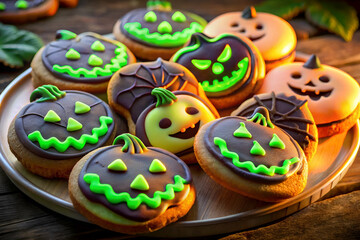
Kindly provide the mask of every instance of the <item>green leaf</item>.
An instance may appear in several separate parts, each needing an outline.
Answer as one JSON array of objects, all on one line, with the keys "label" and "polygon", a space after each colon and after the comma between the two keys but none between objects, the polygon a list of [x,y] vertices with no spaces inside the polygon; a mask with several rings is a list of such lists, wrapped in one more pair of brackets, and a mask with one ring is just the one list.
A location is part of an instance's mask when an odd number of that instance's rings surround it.
[{"label": "green leaf", "polygon": [[279,0],[266,0],[260,4],[255,6],[256,11],[261,12],[265,12],[270,13],[276,15],[285,19],[291,19],[296,16],[301,12],[305,10],[305,8],[306,4],[304,0],[285,0],[287,1]]},{"label": "green leaf", "polygon": [[306,18],[310,21],[317,25],[330,31],[341,36],[345,41],[350,41],[355,31],[358,27],[359,23],[357,16],[356,10],[345,2],[339,1],[334,2],[332,1],[327,2],[323,1],[317,2],[310,2],[308,7],[306,11]]},{"label": "green leaf", "polygon": [[36,34],[26,31],[22,30],[18,30],[15,26],[9,25],[5,25],[0,23],[0,62],[9,67],[18,68],[24,66],[24,61],[30,61],[36,53],[43,45],[42,41]]}]

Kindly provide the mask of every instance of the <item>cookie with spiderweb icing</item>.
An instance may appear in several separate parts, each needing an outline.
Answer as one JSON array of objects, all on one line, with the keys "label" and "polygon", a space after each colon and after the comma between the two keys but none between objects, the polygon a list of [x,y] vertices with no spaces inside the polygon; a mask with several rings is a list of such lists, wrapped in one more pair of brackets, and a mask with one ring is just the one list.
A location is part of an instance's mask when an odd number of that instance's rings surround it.
[{"label": "cookie with spiderweb icing", "polygon": [[304,151],[308,161],[311,160],[316,151],[318,142],[318,132],[312,115],[307,105],[307,101],[298,99],[296,96],[282,93],[276,94],[272,92],[256,95],[254,96],[243,103],[235,110],[231,114],[231,116],[238,116],[249,117],[257,107],[264,107],[268,110],[271,121],[277,126],[281,128],[297,141],[298,143]]}]

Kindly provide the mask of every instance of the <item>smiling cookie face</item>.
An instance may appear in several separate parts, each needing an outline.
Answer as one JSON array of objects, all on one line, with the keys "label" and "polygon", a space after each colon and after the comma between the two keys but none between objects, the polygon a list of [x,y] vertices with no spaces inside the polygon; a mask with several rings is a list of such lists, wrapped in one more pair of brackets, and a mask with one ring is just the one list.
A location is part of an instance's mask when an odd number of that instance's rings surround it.
[{"label": "smiling cookie face", "polygon": [[344,72],[333,67],[321,64],[317,57],[314,55],[305,63],[294,63],[281,66],[269,72],[265,79],[264,84],[259,92],[281,92],[289,94],[294,94],[300,98],[308,101],[308,105],[310,110],[313,114],[316,124],[322,124],[340,120],[345,118],[357,108],[360,96],[360,91],[357,82],[350,76]]},{"label": "smiling cookie face", "polygon": [[108,81],[113,74],[114,73],[123,67],[128,64],[128,56],[126,46],[119,42],[105,38],[97,34],[91,33],[85,33],[78,35],[66,30],[61,30],[57,32],[57,41],[52,42],[45,47],[42,56],[42,61],[46,68],[54,75],[64,80],[77,83],[99,83]]},{"label": "smiling cookie face", "polygon": [[280,182],[285,180],[298,171],[301,167],[301,163],[305,158],[300,148],[294,140],[286,133],[271,123],[266,108],[257,108],[252,116],[248,119],[237,117],[226,117],[215,121],[207,130],[205,134],[205,144],[207,148],[212,155],[235,173],[250,180],[264,182]]},{"label": "smiling cookie face", "polygon": [[[113,146],[101,149],[89,158],[82,169],[78,179],[80,189],[87,198],[94,202],[98,202],[113,212],[133,221],[144,222],[152,219],[162,214],[170,207],[181,204],[188,195],[191,181],[190,171],[184,162],[169,152],[156,148],[146,148],[138,138],[129,134],[123,134],[115,139]],[[119,145],[120,141],[124,141],[124,145]]]},{"label": "smiling cookie face", "polygon": [[254,43],[261,53],[266,63],[272,61],[280,59],[292,54],[296,46],[296,35],[291,25],[282,19],[272,14],[256,12],[253,7],[245,9],[243,12],[232,12],[221,15],[211,21],[203,32],[212,36],[216,36],[219,34],[227,32],[233,32],[238,33],[250,39]]},{"label": "smiling cookie face", "polygon": [[197,96],[186,92],[175,92],[175,95],[169,91],[164,89],[154,89],[152,94],[156,95],[159,103],[155,106],[151,106],[141,114],[137,123],[136,134],[148,145],[163,148],[173,153],[181,155],[181,152],[192,148],[195,136],[202,125],[215,119],[217,114],[212,112]]},{"label": "smiling cookie face", "polygon": [[194,34],[189,45],[176,53],[172,59],[174,61],[188,68],[197,78],[199,82],[208,96],[220,96],[225,95],[236,90],[242,86],[247,84],[254,77],[255,67],[255,57],[250,47],[242,39],[230,34],[223,34],[215,38],[210,38],[202,34]]},{"label": "smiling cookie face", "polygon": [[45,85],[34,90],[30,99],[32,102],[21,110],[17,116],[15,122],[15,131],[23,145],[30,151],[41,157],[52,159],[62,159],[79,157],[103,145],[111,136],[114,129],[113,116],[109,107],[103,101],[92,95],[84,92],[74,91],[60,91],[55,86],[49,85]]},{"label": "smiling cookie face", "polygon": [[167,5],[160,7],[151,5],[146,9],[137,9],[130,12],[121,19],[121,30],[125,35],[134,40],[150,46],[169,48],[179,47],[185,44],[190,38],[193,33],[202,32],[204,27],[203,24],[204,20],[200,19],[200,17],[190,13],[179,11],[173,11],[169,2],[165,1],[161,1]]}]

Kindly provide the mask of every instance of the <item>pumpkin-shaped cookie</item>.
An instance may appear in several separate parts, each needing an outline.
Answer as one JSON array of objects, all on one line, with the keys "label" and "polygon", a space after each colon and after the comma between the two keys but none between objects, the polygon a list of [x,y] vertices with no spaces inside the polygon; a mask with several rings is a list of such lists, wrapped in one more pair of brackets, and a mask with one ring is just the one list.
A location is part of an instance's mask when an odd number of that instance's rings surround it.
[{"label": "pumpkin-shaped cookie", "polygon": [[307,178],[307,162],[302,150],[295,140],[282,130],[271,123],[268,113],[266,108],[261,107],[256,109],[253,115],[248,119],[241,117],[225,117],[206,124],[200,131],[195,139],[195,154],[202,169],[216,181],[226,187],[234,191],[250,197],[265,201],[278,201],[295,196],[303,190],[306,184]]},{"label": "pumpkin-shaped cookie", "polygon": [[163,60],[159,57],[156,61],[150,62],[144,62],[132,64],[123,68],[115,74],[110,81],[107,93],[109,105],[117,112],[127,118],[129,126],[129,132],[135,134],[135,124],[139,116],[149,105],[153,104],[157,100],[151,94],[152,90],[158,87],[174,91],[178,90],[191,92],[199,96],[209,103],[209,101],[194,75],[187,69],[181,65]]},{"label": "pumpkin-shaped cookie", "polygon": [[352,127],[360,116],[360,110],[359,106],[360,96],[360,88],[358,83],[349,75],[341,70],[327,65],[321,64],[318,58],[313,54],[306,63],[302,63],[298,62],[278,67],[269,72],[264,81],[264,84],[258,93],[272,92],[279,93],[295,94],[299,98],[308,101],[308,105],[319,131],[319,137],[324,137],[345,131]]},{"label": "pumpkin-shaped cookie", "polygon": [[74,167],[69,180],[69,192],[75,208],[92,222],[110,230],[131,234],[156,231],[186,214],[194,203],[195,194],[190,172],[185,163],[171,153],[159,148],[148,148],[135,136],[128,134],[122,134],[115,139],[113,146],[101,148],[87,155]]},{"label": "pumpkin-shaped cookie", "polygon": [[113,74],[120,69],[125,66],[136,61],[135,58],[125,45],[119,42],[94,33],[85,33],[78,35],[66,30],[59,30],[56,35],[57,40],[50,43],[41,49],[39,51],[34,58],[31,65],[33,69],[32,76],[33,85],[36,87],[46,84],[53,84],[57,86],[61,89],[83,90],[88,92],[99,93],[105,92],[107,88],[108,82]]},{"label": "pumpkin-shaped cookie", "polygon": [[8,23],[17,24],[25,23],[39,19],[44,17],[53,16],[57,12],[59,4],[57,0],[0,0],[0,21],[4,23]]},{"label": "pumpkin-shaped cookie", "polygon": [[287,132],[300,146],[304,151],[307,161],[310,161],[314,155],[317,149],[318,139],[318,133],[316,125],[312,115],[308,107],[307,100],[300,100],[295,95],[291,95],[280,93],[276,94],[272,92],[270,93],[265,93],[256,95],[242,103],[238,108],[231,113],[231,116],[237,116],[250,117],[257,107],[264,107],[268,110],[270,119],[271,119],[272,123]]},{"label": "pumpkin-shaped cookie", "polygon": [[31,103],[22,108],[12,123],[10,127],[8,136],[10,149],[22,164],[32,172],[45,177],[59,177],[66,178],[74,165],[82,156],[99,147],[110,144],[114,138],[115,132],[115,125],[113,115],[108,105],[97,97],[88,93],[73,90],[65,91],[61,91],[53,85],[44,85],[34,90],[30,97]]},{"label": "pumpkin-shaped cookie", "polygon": [[158,57],[165,59],[168,59],[189,40],[192,34],[200,31],[201,33],[207,22],[199,16],[188,12],[177,10],[173,10],[169,1],[148,1],[147,5],[147,9],[136,9],[129,12],[118,21],[114,27],[114,36],[120,41],[125,43],[134,53],[139,59],[154,60]]},{"label": "pumpkin-shaped cookie", "polygon": [[209,23],[204,30],[204,33],[212,36],[216,36],[222,33],[231,32],[240,34],[250,39],[259,50],[264,59],[266,66],[266,70],[268,71],[277,66],[294,61],[295,55],[295,49],[297,41],[295,32],[289,23],[277,16],[268,13],[256,12],[255,7],[249,7],[240,12],[231,12],[223,14],[217,17],[210,22]]},{"label": "pumpkin-shaped cookie", "polygon": [[148,146],[160,147],[173,153],[182,158],[185,162],[190,163],[196,162],[193,153],[193,141],[200,128],[206,123],[218,118],[218,114],[215,108],[208,105],[199,97],[191,93],[183,91],[179,91],[171,92],[165,89],[157,88],[152,91],[152,95],[156,97],[157,101],[142,112],[136,123],[136,135]]},{"label": "pumpkin-shaped cookie", "polygon": [[222,34],[214,38],[211,38],[203,34],[194,34],[189,44],[177,52],[172,58],[173,61],[182,65],[189,69],[195,76],[203,88],[206,94],[214,105],[219,109],[226,108],[237,105],[247,98],[257,87],[261,86],[262,81],[265,76],[265,68],[264,61],[254,45],[248,39],[232,34]]}]

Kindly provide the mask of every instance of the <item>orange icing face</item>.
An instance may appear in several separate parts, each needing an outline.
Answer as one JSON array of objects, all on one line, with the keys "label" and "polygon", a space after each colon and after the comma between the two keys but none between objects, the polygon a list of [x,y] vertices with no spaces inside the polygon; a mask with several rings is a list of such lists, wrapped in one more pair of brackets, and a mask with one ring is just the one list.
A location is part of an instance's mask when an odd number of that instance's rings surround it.
[{"label": "orange icing face", "polygon": [[262,93],[273,91],[277,93],[296,94],[299,98],[308,100],[308,105],[311,112],[317,125],[324,124],[344,119],[354,111],[358,105],[360,100],[360,88],[358,83],[348,74],[336,68],[326,65],[321,65],[319,59],[313,54],[310,59],[304,64],[299,62],[283,65],[270,71],[266,77],[263,85],[259,92]]},{"label": "orange icing face", "polygon": [[253,7],[246,9],[242,12],[232,12],[223,14],[210,21],[204,30],[204,33],[210,36],[214,37],[222,33],[229,32],[236,32],[252,40],[261,53],[265,61],[271,61],[280,59],[290,54],[295,50],[297,39],[294,31],[290,24],[281,18],[271,14],[265,13],[256,13]]}]

